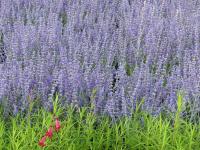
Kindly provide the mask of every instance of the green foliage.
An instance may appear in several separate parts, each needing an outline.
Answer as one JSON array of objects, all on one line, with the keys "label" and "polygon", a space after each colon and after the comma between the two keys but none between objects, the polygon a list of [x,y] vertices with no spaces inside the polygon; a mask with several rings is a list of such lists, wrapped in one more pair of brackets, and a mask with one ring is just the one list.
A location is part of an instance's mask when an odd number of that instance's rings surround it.
[{"label": "green foliage", "polygon": [[67,14],[63,12],[59,14],[59,17],[62,23],[62,28],[63,26],[62,31],[62,35],[64,32],[64,28],[66,27],[67,21]]},{"label": "green foliage", "polygon": [[[86,150],[91,149],[98,150],[102,149],[109,150],[117,149],[138,150],[168,150],[179,149],[198,150],[200,146],[199,139],[200,141],[200,124],[193,124],[187,120],[181,119],[181,113],[183,110],[183,98],[180,92],[177,96],[177,111],[174,118],[172,114],[167,116],[161,114],[155,117],[141,110],[144,100],[136,106],[136,108],[131,117],[124,116],[113,122],[112,119],[105,115],[100,116],[91,111],[91,107],[84,107],[76,109],[71,105],[65,110],[61,107],[58,94],[56,95],[53,104],[53,113],[58,116],[61,122],[61,130],[53,136],[52,141],[48,139],[46,142],[47,146],[43,149],[53,150],[55,149],[66,150],[77,150],[81,149]],[[42,149],[38,146],[38,142],[47,130],[51,123],[53,114],[42,109],[40,109],[36,112],[32,112],[33,104],[31,104],[27,117],[21,116],[19,113],[16,117],[11,117],[7,120],[3,119],[3,110],[0,111],[0,149],[8,149],[23,150],[28,149],[33,150]],[[95,94],[95,88],[92,94],[91,99],[93,99]]]},{"label": "green foliage", "polygon": [[135,65],[131,65],[127,63],[125,65],[126,74],[129,76],[131,76],[133,74],[135,67]]}]

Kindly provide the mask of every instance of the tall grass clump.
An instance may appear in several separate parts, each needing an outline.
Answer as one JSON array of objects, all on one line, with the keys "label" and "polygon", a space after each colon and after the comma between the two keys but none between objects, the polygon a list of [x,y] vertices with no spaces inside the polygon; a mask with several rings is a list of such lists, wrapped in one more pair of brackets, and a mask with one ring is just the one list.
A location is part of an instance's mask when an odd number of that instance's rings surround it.
[{"label": "tall grass clump", "polygon": [[[178,150],[176,149],[198,150],[200,146],[199,139],[200,141],[200,125],[196,123],[192,123],[179,117],[181,110],[176,112],[176,118],[173,113],[167,116],[162,113],[156,116],[155,116],[142,110],[142,104],[137,104],[137,110],[134,111],[130,117],[123,117],[113,120],[110,116],[94,114],[91,107],[87,107],[77,108],[71,105],[66,108],[54,103],[54,110],[56,110],[56,114],[60,121],[61,125],[60,131],[53,134],[52,139],[47,139],[44,149],[51,150],[55,149],[66,150],[77,150],[81,149],[85,150],[90,149],[98,150],[100,149],[111,150],[116,149],[139,150],[149,149],[150,150]],[[55,112],[50,113],[43,108],[31,113],[31,116],[26,117],[21,114],[7,118],[8,119],[1,118],[0,124],[0,149],[4,150],[9,149],[21,150],[25,149],[36,150],[41,148],[38,144],[38,142],[51,123],[51,119]],[[181,102],[182,96],[178,95],[178,98]],[[0,115],[2,117],[3,112],[1,108]]]},{"label": "tall grass clump", "polygon": [[136,105],[143,99],[145,99],[142,110],[149,112],[153,115],[157,115],[164,111],[169,113],[177,111],[176,95],[178,91],[184,91],[183,105],[190,106],[189,110],[191,120],[194,120],[199,114],[200,98],[199,100],[200,48],[200,44],[199,2],[194,0],[175,0],[171,1],[163,0],[158,1],[146,0],[63,0],[0,0],[0,102],[4,109],[3,116],[16,115],[20,112],[26,113],[32,102],[29,99],[33,100],[38,103],[37,107],[33,108],[35,112],[41,105],[45,110],[52,111],[53,107],[53,99],[56,93],[60,93],[59,99],[63,105],[67,106],[72,104],[78,108],[92,106],[95,114],[107,114],[113,118],[125,115],[131,115],[131,112],[136,109]]}]

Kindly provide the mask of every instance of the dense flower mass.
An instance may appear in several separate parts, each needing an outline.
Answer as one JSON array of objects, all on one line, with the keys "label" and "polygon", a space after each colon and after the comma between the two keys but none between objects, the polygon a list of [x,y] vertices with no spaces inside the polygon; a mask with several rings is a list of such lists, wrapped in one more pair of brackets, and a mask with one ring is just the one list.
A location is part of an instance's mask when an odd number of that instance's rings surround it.
[{"label": "dense flower mass", "polygon": [[135,109],[137,103],[144,99],[143,109],[156,114],[163,110],[176,111],[176,92],[180,90],[184,91],[184,103],[193,106],[191,112],[197,113],[200,105],[200,31],[200,2],[196,0],[84,0],[0,0],[0,101],[7,110],[15,114],[20,110],[25,111],[29,105],[28,96],[32,99],[40,98],[42,106],[48,109],[52,107],[52,99],[56,91],[60,93],[62,104],[73,104],[80,107],[84,105],[93,104],[95,113],[107,113],[112,116],[118,116],[126,114],[130,114],[131,110]]}]

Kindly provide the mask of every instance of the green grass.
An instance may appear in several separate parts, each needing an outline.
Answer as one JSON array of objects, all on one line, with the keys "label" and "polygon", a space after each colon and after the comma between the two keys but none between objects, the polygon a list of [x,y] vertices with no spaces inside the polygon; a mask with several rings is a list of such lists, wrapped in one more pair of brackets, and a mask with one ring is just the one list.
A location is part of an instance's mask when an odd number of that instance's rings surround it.
[{"label": "green grass", "polygon": [[32,112],[32,108],[26,117],[19,115],[5,119],[3,117],[3,111],[1,111],[0,124],[0,149],[5,150],[35,150],[39,149],[56,150],[87,150],[91,149],[98,150],[104,150],[108,149],[115,150],[120,150],[124,149],[131,150],[196,150],[200,149],[200,125],[191,123],[191,122],[183,120],[180,116],[182,109],[182,97],[179,93],[177,103],[178,108],[175,117],[160,115],[156,117],[152,116],[149,114],[140,110],[141,105],[140,103],[131,117],[122,117],[115,122],[107,116],[96,115],[90,110],[91,108],[84,107],[80,109],[76,109],[70,105],[68,108],[64,109],[58,105],[58,97],[55,98],[53,113],[56,114],[61,122],[61,129],[58,133],[54,133],[52,140],[48,139],[46,142],[47,146],[43,148],[38,146],[38,142],[46,132],[52,121],[52,113],[48,112],[43,109],[41,109],[36,112]]}]

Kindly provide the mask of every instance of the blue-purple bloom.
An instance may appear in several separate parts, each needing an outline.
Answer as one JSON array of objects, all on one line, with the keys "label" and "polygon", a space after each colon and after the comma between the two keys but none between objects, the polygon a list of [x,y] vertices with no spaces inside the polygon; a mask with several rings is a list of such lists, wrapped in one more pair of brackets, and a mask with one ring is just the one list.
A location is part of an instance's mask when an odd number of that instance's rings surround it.
[{"label": "blue-purple bloom", "polygon": [[197,111],[200,106],[200,43],[200,26],[199,5],[195,1],[189,0],[183,3],[179,0],[167,1],[135,0],[92,0],[57,0],[53,1],[47,0],[1,0],[0,5],[0,102],[6,107],[6,111],[11,111],[15,114],[19,111],[28,109],[29,102],[28,97],[34,99],[40,99],[41,105],[48,109],[52,107],[52,100],[57,92],[62,96],[62,104],[68,105],[72,103],[78,107],[93,104],[95,113],[107,113],[114,117],[117,116],[130,114],[136,107],[136,105],[144,99],[143,109],[155,114],[165,109],[174,112],[176,109],[176,93],[180,90],[184,91],[184,103],[189,102],[195,107],[193,112]]}]

